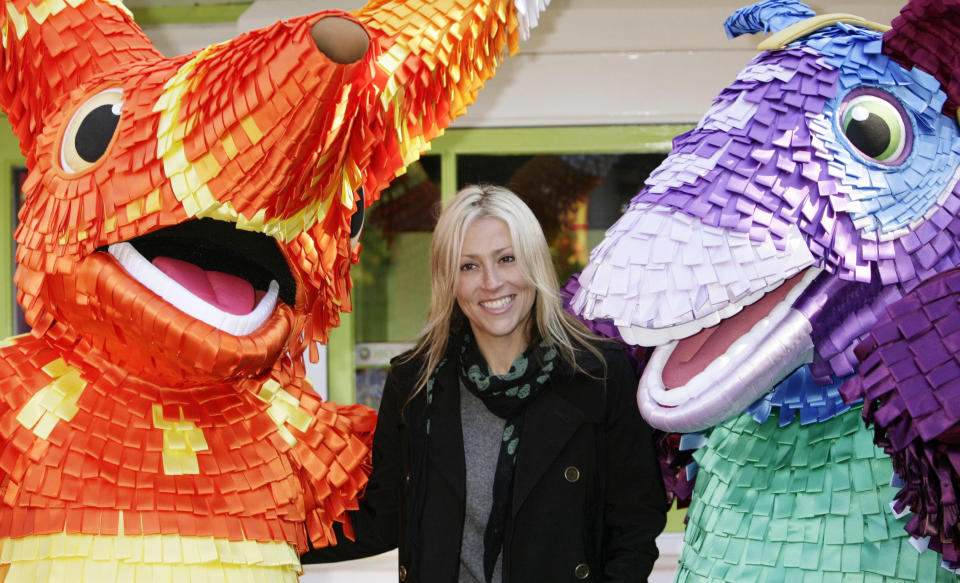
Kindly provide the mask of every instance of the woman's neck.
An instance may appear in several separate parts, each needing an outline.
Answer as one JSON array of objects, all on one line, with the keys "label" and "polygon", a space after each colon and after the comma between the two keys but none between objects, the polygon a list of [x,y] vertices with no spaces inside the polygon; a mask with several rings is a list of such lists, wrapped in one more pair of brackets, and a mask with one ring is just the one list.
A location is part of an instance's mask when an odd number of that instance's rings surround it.
[{"label": "woman's neck", "polygon": [[474,330],[474,336],[479,350],[493,375],[503,375],[508,373],[514,360],[524,352],[529,344],[529,334],[513,334],[501,337],[495,337],[482,334],[478,335]]}]

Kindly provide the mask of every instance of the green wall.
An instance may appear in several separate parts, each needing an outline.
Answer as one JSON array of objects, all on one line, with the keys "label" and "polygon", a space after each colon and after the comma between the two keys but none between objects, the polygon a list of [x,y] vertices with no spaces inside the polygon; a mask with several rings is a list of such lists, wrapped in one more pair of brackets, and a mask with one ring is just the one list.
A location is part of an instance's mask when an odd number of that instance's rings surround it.
[{"label": "green wall", "polygon": [[13,281],[13,256],[14,248],[12,234],[14,221],[13,212],[15,191],[14,193],[13,172],[16,167],[22,167],[25,161],[19,150],[19,144],[5,115],[0,124],[0,275],[0,282],[4,282],[0,287],[0,336],[5,337],[13,334],[13,310],[14,304]]}]

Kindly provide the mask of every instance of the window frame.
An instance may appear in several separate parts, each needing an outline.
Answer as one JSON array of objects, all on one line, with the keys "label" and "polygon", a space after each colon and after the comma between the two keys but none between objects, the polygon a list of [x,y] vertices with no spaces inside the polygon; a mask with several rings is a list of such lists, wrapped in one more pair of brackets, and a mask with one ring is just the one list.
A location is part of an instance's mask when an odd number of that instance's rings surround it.
[{"label": "window frame", "polygon": [[[445,205],[457,192],[457,158],[461,155],[527,155],[550,154],[622,154],[667,153],[671,150],[674,137],[693,128],[693,124],[645,124],[641,125],[548,127],[526,128],[477,128],[449,129],[443,135],[432,142],[425,155],[439,155],[441,163],[441,199]],[[331,331],[327,349],[327,363],[329,400],[341,403],[356,403],[355,319],[353,313],[342,313],[340,326]]]}]

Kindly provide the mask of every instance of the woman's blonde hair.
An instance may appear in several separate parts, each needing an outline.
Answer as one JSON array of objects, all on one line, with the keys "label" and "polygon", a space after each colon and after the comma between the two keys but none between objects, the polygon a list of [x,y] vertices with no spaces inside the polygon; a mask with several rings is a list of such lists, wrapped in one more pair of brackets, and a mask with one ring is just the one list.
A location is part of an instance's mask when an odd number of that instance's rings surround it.
[{"label": "woman's blonde hair", "polygon": [[489,185],[471,185],[461,189],[440,216],[432,237],[431,252],[431,299],[427,320],[416,345],[409,357],[421,356],[426,359],[418,380],[410,396],[410,400],[424,388],[446,352],[452,326],[469,325],[456,302],[456,289],[460,272],[459,267],[462,245],[468,229],[476,219],[494,218],[504,221],[508,227],[515,257],[521,272],[536,290],[531,324],[542,340],[558,349],[559,356],[577,371],[586,372],[576,360],[576,349],[581,347],[591,352],[603,363],[602,355],[589,341],[598,339],[586,327],[563,309],[556,272],[545,237],[538,221],[527,205],[516,195],[506,188]]}]

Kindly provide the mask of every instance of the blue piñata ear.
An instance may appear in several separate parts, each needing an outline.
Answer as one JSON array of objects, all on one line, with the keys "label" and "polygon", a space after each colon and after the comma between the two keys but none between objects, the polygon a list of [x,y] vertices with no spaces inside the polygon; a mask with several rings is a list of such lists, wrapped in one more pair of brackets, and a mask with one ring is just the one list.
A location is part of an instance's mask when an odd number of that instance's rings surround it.
[{"label": "blue pi\u00f1ata ear", "polygon": [[768,33],[775,33],[803,20],[817,15],[805,4],[797,0],[764,0],[753,5],[739,9],[730,16],[723,24],[728,37],[733,38],[743,34]]}]

